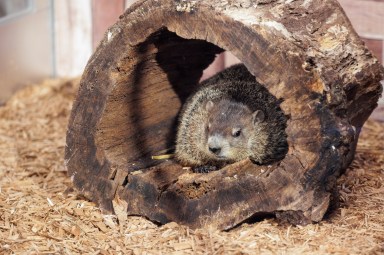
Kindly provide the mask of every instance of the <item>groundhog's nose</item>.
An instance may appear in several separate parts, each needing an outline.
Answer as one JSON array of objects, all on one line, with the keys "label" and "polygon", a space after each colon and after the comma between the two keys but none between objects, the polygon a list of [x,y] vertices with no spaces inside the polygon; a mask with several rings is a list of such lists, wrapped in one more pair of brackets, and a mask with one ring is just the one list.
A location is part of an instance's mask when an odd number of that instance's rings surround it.
[{"label": "groundhog's nose", "polygon": [[216,154],[216,155],[220,153],[221,149],[220,147],[209,147],[209,149],[212,153]]}]

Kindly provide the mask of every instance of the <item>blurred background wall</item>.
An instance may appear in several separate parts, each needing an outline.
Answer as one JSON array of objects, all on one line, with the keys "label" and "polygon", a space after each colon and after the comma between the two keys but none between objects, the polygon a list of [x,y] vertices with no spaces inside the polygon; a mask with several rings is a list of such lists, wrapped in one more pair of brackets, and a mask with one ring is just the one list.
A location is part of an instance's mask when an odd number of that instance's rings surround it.
[{"label": "blurred background wall", "polygon": [[48,0],[0,0],[0,102],[5,100],[16,90],[23,86],[32,82],[40,80],[46,77],[52,77],[55,72],[53,63],[54,53],[53,45],[52,12],[52,2]]},{"label": "blurred background wall", "polygon": [[[119,16],[136,0],[4,0],[0,0],[0,103],[5,101],[10,95],[23,86],[41,81],[46,78],[59,77],[75,77],[81,74],[90,56],[103,36],[108,27],[115,23]],[[351,22],[368,47],[383,64],[384,62],[384,0],[339,0]],[[224,68],[237,62],[236,58],[228,52],[218,56],[215,62],[205,71],[204,78]]]}]

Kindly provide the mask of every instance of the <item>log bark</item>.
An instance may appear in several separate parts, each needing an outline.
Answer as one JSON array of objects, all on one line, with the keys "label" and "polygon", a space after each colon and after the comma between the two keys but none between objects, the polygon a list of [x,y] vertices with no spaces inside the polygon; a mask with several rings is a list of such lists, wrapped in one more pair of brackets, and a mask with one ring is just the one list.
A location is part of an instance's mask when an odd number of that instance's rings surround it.
[{"label": "log bark", "polygon": [[[337,178],[352,161],[361,128],[375,107],[382,90],[383,68],[367,49],[354,30],[336,0],[235,0],[231,1],[211,0],[200,1],[178,0],[147,0],[136,3],[124,13],[116,24],[109,29],[85,69],[69,123],[65,156],[67,168],[76,189],[108,211],[113,211],[112,200],[126,200],[128,215],[140,215],[159,223],[174,221],[196,228],[207,224],[214,225],[221,229],[228,229],[256,215],[272,214],[296,224],[303,224],[320,221],[328,208],[331,194]],[[174,142],[177,115],[183,102],[196,87],[204,69],[214,60],[215,55],[228,50],[242,61],[253,75],[277,98],[283,98],[281,108],[289,117],[287,130],[289,150],[284,160],[269,166],[258,166],[246,160],[207,174],[193,173],[171,160],[160,164],[150,158],[172,146]]]}]

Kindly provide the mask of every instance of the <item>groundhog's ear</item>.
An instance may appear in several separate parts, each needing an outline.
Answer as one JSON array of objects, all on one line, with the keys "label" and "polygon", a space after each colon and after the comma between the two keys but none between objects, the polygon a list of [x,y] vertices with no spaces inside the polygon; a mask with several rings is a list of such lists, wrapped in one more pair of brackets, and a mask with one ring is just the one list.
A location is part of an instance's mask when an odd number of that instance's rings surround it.
[{"label": "groundhog's ear", "polygon": [[212,109],[214,105],[213,101],[209,100],[206,104],[205,107],[206,111],[210,111]]},{"label": "groundhog's ear", "polygon": [[260,110],[256,110],[252,115],[254,125],[255,124],[260,123],[264,121],[265,117],[265,116],[264,112]]}]

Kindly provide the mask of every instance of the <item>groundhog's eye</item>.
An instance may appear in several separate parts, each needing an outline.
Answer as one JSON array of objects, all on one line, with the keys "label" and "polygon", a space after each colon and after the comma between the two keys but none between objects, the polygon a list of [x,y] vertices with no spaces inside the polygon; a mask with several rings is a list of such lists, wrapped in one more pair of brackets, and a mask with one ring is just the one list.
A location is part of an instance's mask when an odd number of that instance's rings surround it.
[{"label": "groundhog's eye", "polygon": [[239,137],[241,134],[241,129],[233,129],[232,134],[233,137]]}]

